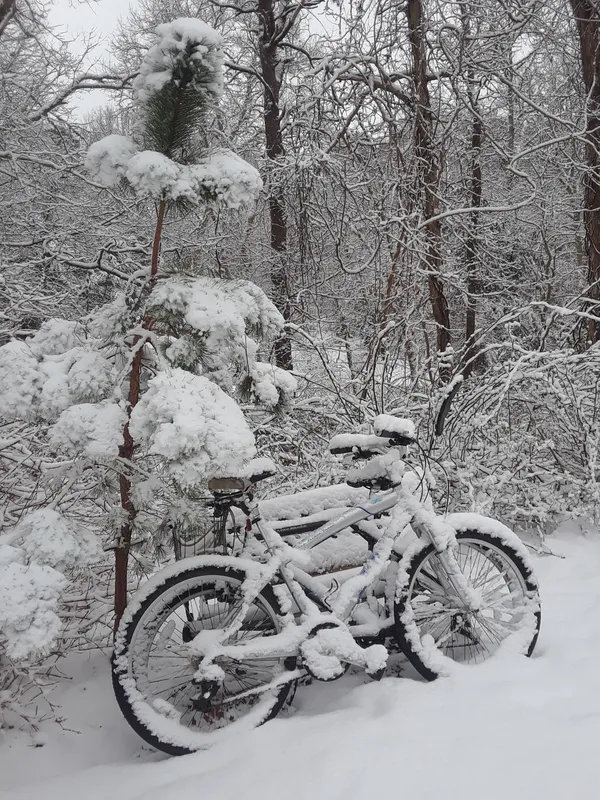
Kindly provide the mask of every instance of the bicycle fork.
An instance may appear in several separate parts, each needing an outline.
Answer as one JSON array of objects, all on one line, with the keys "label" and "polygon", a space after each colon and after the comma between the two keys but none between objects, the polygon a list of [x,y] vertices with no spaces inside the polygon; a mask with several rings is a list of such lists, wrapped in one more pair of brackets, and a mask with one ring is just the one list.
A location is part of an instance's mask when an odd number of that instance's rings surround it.
[{"label": "bicycle fork", "polygon": [[418,537],[427,539],[434,547],[443,570],[437,577],[446,592],[452,592],[468,611],[475,612],[480,611],[482,604],[481,592],[470,583],[465,576],[458,562],[455,551],[457,545],[455,529],[439,517],[434,517],[425,511],[416,514],[411,524]]}]

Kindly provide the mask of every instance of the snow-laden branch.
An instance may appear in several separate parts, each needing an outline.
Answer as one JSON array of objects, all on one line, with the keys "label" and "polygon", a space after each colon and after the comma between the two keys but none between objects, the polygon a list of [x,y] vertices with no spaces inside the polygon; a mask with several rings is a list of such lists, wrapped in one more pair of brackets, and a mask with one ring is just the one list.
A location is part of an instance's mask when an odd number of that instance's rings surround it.
[{"label": "snow-laden branch", "polygon": [[65,105],[72,95],[80,91],[89,90],[96,90],[121,91],[130,86],[137,73],[124,76],[120,76],[109,74],[99,74],[88,73],[79,76],[68,86],[48,101],[40,108],[30,114],[28,118],[30,122],[36,122],[47,116],[59,107]]}]

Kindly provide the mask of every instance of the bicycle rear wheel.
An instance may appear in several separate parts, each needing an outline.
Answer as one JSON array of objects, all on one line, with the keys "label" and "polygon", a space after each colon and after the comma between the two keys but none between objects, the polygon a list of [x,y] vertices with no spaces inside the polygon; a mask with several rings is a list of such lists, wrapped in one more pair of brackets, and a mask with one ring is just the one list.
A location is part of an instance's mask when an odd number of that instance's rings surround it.
[{"label": "bicycle rear wheel", "polygon": [[501,537],[474,530],[457,532],[456,557],[460,568],[472,587],[480,592],[483,606],[475,612],[466,609],[454,592],[448,590],[443,567],[433,546],[429,546],[414,555],[405,566],[408,577],[394,607],[396,641],[416,670],[427,680],[435,680],[443,671],[443,656],[464,664],[476,664],[490,658],[510,635],[518,633],[521,650],[528,656],[532,653],[538,638],[541,616],[537,583],[530,568],[516,547]]},{"label": "bicycle rear wheel", "polygon": [[[232,728],[255,727],[274,717],[281,709],[293,690],[293,681],[285,682],[285,672],[295,667],[295,658],[264,657],[235,662],[220,657],[217,662],[225,674],[225,679],[207,708],[198,704],[198,686],[192,681],[196,667],[189,655],[188,644],[200,630],[225,628],[239,612],[243,595],[242,585],[246,575],[242,570],[211,566],[186,568],[182,568],[149,593],[143,587],[130,603],[133,612],[126,613],[117,634],[112,662],[114,691],[123,715],[132,728],[150,745],[171,755],[182,755],[209,747]],[[274,635],[281,630],[281,609],[272,588],[267,586],[249,606],[241,628],[230,642]],[[281,678],[284,683],[262,693],[259,688]]]}]

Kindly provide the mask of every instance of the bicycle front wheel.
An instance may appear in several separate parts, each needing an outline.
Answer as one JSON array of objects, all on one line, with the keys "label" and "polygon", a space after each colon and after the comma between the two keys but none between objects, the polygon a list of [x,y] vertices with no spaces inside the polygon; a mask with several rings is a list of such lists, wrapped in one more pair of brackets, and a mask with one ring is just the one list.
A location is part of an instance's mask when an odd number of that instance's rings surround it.
[{"label": "bicycle front wheel", "polygon": [[[208,708],[197,702],[198,688],[193,681],[196,666],[189,653],[189,643],[202,630],[219,630],[227,627],[242,609],[244,570],[218,566],[188,567],[182,566],[151,592],[143,588],[132,600],[117,633],[112,663],[115,695],[125,719],[144,740],[157,749],[172,755],[186,754],[211,746],[233,727],[255,727],[277,715],[295,686],[285,679],[285,672],[295,667],[295,658],[262,657],[237,661],[220,658],[216,661],[226,676]],[[276,635],[282,628],[280,606],[271,587],[267,585],[247,608],[241,627],[230,642]],[[275,688],[260,690],[274,682]]]},{"label": "bicycle front wheel", "polygon": [[530,656],[538,639],[541,616],[537,583],[531,570],[519,549],[502,537],[474,530],[458,531],[455,555],[459,566],[469,583],[481,595],[481,607],[476,611],[468,610],[449,586],[438,554],[431,545],[415,554],[405,566],[408,577],[394,607],[396,641],[416,670],[427,680],[435,680],[443,670],[442,655],[462,664],[476,664],[490,658],[510,635],[518,633],[520,646],[525,655]]}]

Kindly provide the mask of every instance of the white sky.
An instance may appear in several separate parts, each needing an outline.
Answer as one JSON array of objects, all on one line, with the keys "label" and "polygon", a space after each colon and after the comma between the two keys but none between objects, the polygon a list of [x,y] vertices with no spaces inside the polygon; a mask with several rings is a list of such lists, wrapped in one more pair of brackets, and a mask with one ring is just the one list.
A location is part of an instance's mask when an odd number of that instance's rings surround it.
[{"label": "white sky", "polygon": [[[93,54],[93,58],[86,68],[91,68],[96,71],[100,69],[100,64],[93,61],[101,62],[106,53],[106,48],[111,34],[115,31],[119,18],[125,16],[133,0],[73,0],[54,0],[49,20],[52,25],[59,26],[73,41],[72,47],[77,49],[77,39],[82,41],[85,35],[92,34],[99,39],[99,44]],[[74,103],[81,114],[91,109],[102,104],[108,99],[106,92],[96,91],[79,92]]]}]

